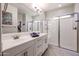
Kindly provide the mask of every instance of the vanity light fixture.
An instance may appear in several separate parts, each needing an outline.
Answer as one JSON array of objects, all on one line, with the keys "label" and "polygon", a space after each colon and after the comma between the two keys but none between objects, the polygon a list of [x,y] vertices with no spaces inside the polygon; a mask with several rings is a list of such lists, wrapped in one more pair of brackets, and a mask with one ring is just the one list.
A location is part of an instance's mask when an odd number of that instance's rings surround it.
[{"label": "vanity light fixture", "polygon": [[41,13],[42,11],[41,7],[40,9],[39,6],[37,4],[33,3],[32,6],[35,12],[37,13]]}]

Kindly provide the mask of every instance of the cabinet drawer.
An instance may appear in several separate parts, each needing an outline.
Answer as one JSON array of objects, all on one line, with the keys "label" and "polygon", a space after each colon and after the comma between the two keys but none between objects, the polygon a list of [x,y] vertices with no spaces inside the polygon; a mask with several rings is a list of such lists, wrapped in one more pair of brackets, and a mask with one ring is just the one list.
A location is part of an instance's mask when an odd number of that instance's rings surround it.
[{"label": "cabinet drawer", "polygon": [[38,42],[41,41],[42,37],[40,37],[38,38],[37,39]]},{"label": "cabinet drawer", "polygon": [[3,55],[6,56],[12,56],[16,55],[21,52],[27,48],[28,48],[33,45],[34,45],[34,40],[32,40],[30,41],[20,45],[7,50],[3,52]]},{"label": "cabinet drawer", "polygon": [[26,50],[26,55],[29,56],[33,56],[34,54],[34,46],[32,46],[27,49]]},{"label": "cabinet drawer", "polygon": [[43,51],[43,45],[41,44],[37,46],[36,51],[36,55],[37,55]]},{"label": "cabinet drawer", "polygon": [[41,56],[43,53],[44,52],[40,52],[37,56]]},{"label": "cabinet drawer", "polygon": [[36,40],[36,46],[41,45],[39,44],[43,44],[43,40],[44,39],[40,38]]}]

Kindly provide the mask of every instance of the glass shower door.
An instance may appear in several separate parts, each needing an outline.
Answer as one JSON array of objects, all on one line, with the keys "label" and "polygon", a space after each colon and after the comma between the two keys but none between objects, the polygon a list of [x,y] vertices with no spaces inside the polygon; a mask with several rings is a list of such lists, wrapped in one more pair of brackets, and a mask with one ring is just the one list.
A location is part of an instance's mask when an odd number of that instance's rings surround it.
[{"label": "glass shower door", "polygon": [[70,15],[70,17],[66,17],[69,15],[61,17],[60,18],[60,46],[67,49],[77,51],[77,31],[76,26],[77,28],[77,22],[76,24],[74,16]]}]

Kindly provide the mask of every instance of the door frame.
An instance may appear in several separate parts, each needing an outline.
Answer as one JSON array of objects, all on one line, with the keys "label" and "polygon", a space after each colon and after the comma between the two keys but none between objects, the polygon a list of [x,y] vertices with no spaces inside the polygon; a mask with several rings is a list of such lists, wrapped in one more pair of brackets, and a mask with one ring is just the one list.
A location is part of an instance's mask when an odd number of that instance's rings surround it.
[{"label": "door frame", "polygon": [[1,50],[2,47],[1,46],[2,46],[1,41],[1,35],[2,35],[1,31],[2,27],[1,28],[2,21],[2,17],[1,6],[1,2],[0,4],[0,57],[2,55]]}]

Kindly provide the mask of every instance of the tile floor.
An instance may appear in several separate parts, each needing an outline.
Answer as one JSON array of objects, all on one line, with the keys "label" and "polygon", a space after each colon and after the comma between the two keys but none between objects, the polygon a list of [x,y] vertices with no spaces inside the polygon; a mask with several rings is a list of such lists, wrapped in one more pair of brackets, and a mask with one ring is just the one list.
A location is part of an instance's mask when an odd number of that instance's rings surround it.
[{"label": "tile floor", "polygon": [[54,46],[50,44],[49,44],[48,48],[43,55],[44,56],[79,56],[79,54],[73,51],[68,50],[66,49],[60,48],[56,46]]}]

